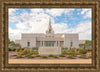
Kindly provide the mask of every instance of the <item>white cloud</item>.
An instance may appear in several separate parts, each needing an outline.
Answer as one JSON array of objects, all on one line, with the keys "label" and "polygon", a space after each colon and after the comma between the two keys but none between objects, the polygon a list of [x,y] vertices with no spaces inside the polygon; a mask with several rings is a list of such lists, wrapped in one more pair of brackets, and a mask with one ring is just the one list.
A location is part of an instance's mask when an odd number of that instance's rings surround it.
[{"label": "white cloud", "polygon": [[9,15],[14,15],[14,12],[18,9],[16,8],[9,8],[9,12],[8,10]]},{"label": "white cloud", "polygon": [[79,35],[79,39],[88,39],[88,35],[91,35],[91,29],[92,31],[91,26],[91,22],[87,21],[89,22],[85,21],[87,22],[82,22],[72,29],[72,33],[78,33]]},{"label": "white cloud", "polygon": [[89,11],[87,11],[85,16],[83,17],[86,18],[91,18],[92,17],[92,13],[90,9]]},{"label": "white cloud", "polygon": [[46,12],[50,14],[52,16],[56,17],[57,16],[61,16],[61,15],[64,11],[64,9],[47,9]]},{"label": "white cloud", "polygon": [[81,14],[85,14],[85,12],[86,12],[90,9],[82,9]]},{"label": "white cloud", "polygon": [[61,9],[57,8],[59,9],[55,8],[57,9],[53,8],[55,9],[47,9],[46,12],[48,13],[52,16],[56,17],[57,16],[61,16],[63,14],[61,13],[67,14],[71,11],[74,11],[73,7],[72,9]]},{"label": "white cloud", "polygon": [[53,24],[52,26],[54,31],[56,32],[54,33],[64,33],[68,31],[67,28],[67,24],[63,23],[56,23],[58,24]]},{"label": "white cloud", "polygon": [[38,8],[33,8],[35,9],[31,9],[32,13],[36,14],[39,13],[44,13],[44,10],[41,8],[36,9]]},{"label": "white cloud", "polygon": [[[64,9],[60,10],[57,9],[53,10],[55,9],[50,9],[50,12],[49,10],[45,11],[47,12],[46,14],[43,9],[31,9],[31,13],[26,12],[26,11],[21,14],[19,15],[21,16],[13,16],[9,18],[9,21],[16,22],[16,21],[19,22],[15,25],[16,27],[16,29],[10,28],[9,29],[9,38],[12,40],[21,39],[21,33],[45,33],[46,29],[48,28],[49,20],[49,15],[47,14],[48,12],[51,16],[52,14],[51,20],[52,26],[56,34],[57,33],[68,33],[70,32],[75,33],[79,33],[80,35],[79,34],[80,39],[85,39],[89,38],[86,36],[91,35],[91,22],[85,22],[78,24],[75,28],[71,28],[69,29],[67,24],[65,23],[56,23],[54,22],[54,18],[55,16],[59,16],[63,13],[68,14],[75,9],[71,9],[63,10]],[[22,20],[24,21],[21,21]]]},{"label": "white cloud", "polygon": [[20,17],[16,16],[11,16],[13,17],[9,17],[9,21],[14,22],[19,22],[20,21]]},{"label": "white cloud", "polygon": [[[91,8],[83,8],[80,14],[84,15],[83,18],[91,18],[92,16],[92,12]],[[78,14],[79,14],[79,13],[78,12]]]}]

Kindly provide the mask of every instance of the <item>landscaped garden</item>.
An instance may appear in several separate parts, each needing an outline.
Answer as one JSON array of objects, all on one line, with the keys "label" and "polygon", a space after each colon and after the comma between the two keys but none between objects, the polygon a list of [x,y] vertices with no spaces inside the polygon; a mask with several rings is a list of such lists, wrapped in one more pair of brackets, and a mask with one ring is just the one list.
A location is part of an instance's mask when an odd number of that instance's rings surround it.
[{"label": "landscaped garden", "polygon": [[9,46],[8,51],[10,60],[11,59],[79,59],[77,58],[82,59],[88,59],[92,58],[92,49],[90,48],[86,48],[87,45],[87,47],[91,46],[91,41],[89,41],[87,40],[85,44],[81,45],[82,48],[61,48],[61,55],[55,56],[57,55],[52,55],[52,54],[44,56],[39,55],[39,52],[37,47],[33,48],[20,48],[22,47],[18,44],[14,44],[16,43],[14,41],[10,41],[9,39]]},{"label": "landscaped garden", "polygon": [[77,58],[83,59],[87,59],[92,58],[91,49],[87,49],[81,48],[83,49],[69,48],[62,48],[62,50],[61,55],[51,55],[53,54],[43,56],[39,55],[38,48],[31,48],[33,49],[27,48],[8,48],[9,54],[9,58],[12,59],[20,59],[18,58],[23,59],[23,58],[26,59],[79,59]]}]

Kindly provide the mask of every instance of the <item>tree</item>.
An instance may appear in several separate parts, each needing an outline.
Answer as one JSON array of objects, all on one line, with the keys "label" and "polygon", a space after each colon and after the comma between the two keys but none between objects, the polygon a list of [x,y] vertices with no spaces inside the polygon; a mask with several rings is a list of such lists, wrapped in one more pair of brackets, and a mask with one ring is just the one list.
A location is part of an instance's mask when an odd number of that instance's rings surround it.
[{"label": "tree", "polygon": [[83,44],[83,49],[85,49],[85,44]]},{"label": "tree", "polygon": [[16,44],[15,43],[14,41],[10,41],[10,45],[12,46]]},{"label": "tree", "polygon": [[92,41],[90,40],[86,40],[85,43],[86,46],[88,47],[92,45]]},{"label": "tree", "polygon": [[10,44],[10,39],[8,39],[8,43]]}]

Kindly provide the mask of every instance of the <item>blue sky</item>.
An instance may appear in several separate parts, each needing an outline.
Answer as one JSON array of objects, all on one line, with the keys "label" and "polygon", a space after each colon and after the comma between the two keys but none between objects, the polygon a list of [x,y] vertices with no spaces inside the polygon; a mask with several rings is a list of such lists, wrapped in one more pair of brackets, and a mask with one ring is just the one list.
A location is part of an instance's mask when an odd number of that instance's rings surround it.
[{"label": "blue sky", "polygon": [[48,26],[49,21],[49,17],[51,17],[51,21],[53,29],[54,29],[55,33],[78,33],[79,35],[79,39],[82,40],[91,40],[91,28],[92,28],[91,26],[92,22],[91,24],[92,14],[91,16],[92,11],[91,8],[44,8],[46,9],[40,8],[34,8],[36,9],[32,8],[10,8],[9,11],[9,38],[12,40],[21,39],[21,33],[45,33],[46,30]]}]

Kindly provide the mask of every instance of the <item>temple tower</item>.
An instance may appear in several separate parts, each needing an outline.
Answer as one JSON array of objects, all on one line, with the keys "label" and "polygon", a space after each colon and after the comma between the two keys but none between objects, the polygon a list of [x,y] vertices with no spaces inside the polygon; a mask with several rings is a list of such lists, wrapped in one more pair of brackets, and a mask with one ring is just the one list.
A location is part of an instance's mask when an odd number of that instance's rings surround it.
[{"label": "temple tower", "polygon": [[49,16],[49,23],[47,31],[46,29],[46,34],[50,34],[48,35],[53,34],[54,34],[54,30],[52,29],[51,22],[51,18]]}]

